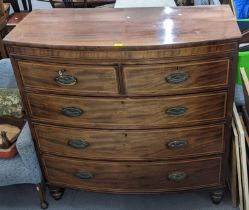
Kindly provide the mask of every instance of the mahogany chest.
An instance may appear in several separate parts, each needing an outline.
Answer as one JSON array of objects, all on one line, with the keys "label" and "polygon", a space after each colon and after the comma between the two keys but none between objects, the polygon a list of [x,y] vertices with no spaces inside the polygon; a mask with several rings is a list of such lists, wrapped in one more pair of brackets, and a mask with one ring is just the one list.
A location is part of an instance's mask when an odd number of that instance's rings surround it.
[{"label": "mahogany chest", "polygon": [[4,41],[12,61],[18,83],[47,184],[58,187],[51,190],[55,197],[60,198],[59,188],[69,187],[102,192],[135,193],[147,193],[205,189],[210,191],[214,202],[219,203],[226,183],[230,138],[232,105],[233,101],[238,42],[241,35],[229,6],[211,6],[213,7],[108,9],[73,9],[35,10],[7,36]]}]

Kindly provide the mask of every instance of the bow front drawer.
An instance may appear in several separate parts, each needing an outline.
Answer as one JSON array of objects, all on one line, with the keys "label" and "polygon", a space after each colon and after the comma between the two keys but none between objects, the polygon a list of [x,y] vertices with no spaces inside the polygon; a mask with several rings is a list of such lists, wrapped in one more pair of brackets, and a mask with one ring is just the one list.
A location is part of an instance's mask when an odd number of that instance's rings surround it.
[{"label": "bow front drawer", "polygon": [[40,150],[47,153],[70,157],[90,159],[101,160],[155,160],[172,159],[182,157],[191,157],[214,154],[219,154],[223,152],[224,126],[223,124],[213,125],[202,127],[197,127],[174,129],[139,130],[106,130],[84,129],[69,128],[49,125],[35,124],[34,126]]},{"label": "bow front drawer", "polygon": [[204,61],[176,64],[146,65],[124,66],[124,75],[126,90],[127,94],[134,95],[147,95],[166,94],[186,92],[195,91],[201,91],[217,87],[225,87],[228,83],[229,63],[229,59],[224,60],[210,61]]},{"label": "bow front drawer", "polygon": [[221,161],[221,157],[216,157],[205,159],[197,159],[192,161],[188,160],[182,161],[158,162],[122,162],[88,161],[86,160],[82,161],[44,155],[42,159],[45,167],[46,178],[50,184],[60,184],[73,187],[80,188],[87,190],[109,191],[116,192],[163,192],[176,190],[195,189],[220,185],[223,184],[220,179]]},{"label": "bow front drawer", "polygon": [[47,64],[35,62],[22,61],[18,61],[20,71],[24,86],[27,89],[34,89],[46,91],[52,91],[64,94],[82,94],[105,95],[118,95],[118,87],[115,69],[114,66],[105,66],[83,65],[51,64],[53,63]]},{"label": "bow front drawer", "polygon": [[218,92],[216,93],[168,97],[135,99],[127,98],[106,98],[84,97],[77,97],[50,95],[30,93],[26,94],[28,101],[31,118],[35,120],[54,123],[92,128],[121,129],[150,128],[161,128],[173,126],[180,126],[213,121],[214,120],[218,120],[225,119],[227,92]]}]

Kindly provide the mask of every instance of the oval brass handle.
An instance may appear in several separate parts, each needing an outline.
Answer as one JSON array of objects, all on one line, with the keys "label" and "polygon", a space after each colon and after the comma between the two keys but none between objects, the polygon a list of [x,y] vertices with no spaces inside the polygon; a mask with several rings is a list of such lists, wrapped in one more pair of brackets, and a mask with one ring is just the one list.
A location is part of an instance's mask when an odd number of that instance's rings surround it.
[{"label": "oval brass handle", "polygon": [[90,179],[94,178],[94,176],[91,172],[85,171],[79,171],[75,173],[74,176],[80,179]]},{"label": "oval brass handle", "polygon": [[167,80],[165,81],[171,84],[177,84],[182,83],[188,80],[189,76],[186,72],[180,71],[176,71],[178,72],[174,72],[167,76],[166,76],[165,80]]},{"label": "oval brass handle", "polygon": [[168,148],[173,150],[178,149],[180,149],[186,147],[188,143],[188,141],[184,139],[180,139],[178,140],[173,140],[167,143]]},{"label": "oval brass handle", "polygon": [[171,116],[180,116],[185,114],[187,110],[187,108],[182,106],[175,106],[177,107],[172,107],[168,109],[164,112],[167,112],[165,113]]},{"label": "oval brass handle", "polygon": [[75,107],[66,107],[62,109],[62,113],[67,116],[72,117],[76,117],[81,115],[85,112],[79,108]]},{"label": "oval brass handle", "polygon": [[61,85],[74,85],[78,82],[77,81],[76,77],[73,76],[66,73],[65,74],[65,70],[61,70],[57,73],[59,74],[55,79],[56,82]]},{"label": "oval brass handle", "polygon": [[84,149],[89,146],[89,143],[87,141],[79,139],[69,139],[68,144],[68,145],[76,149]]},{"label": "oval brass handle", "polygon": [[185,179],[186,179],[187,175],[185,172],[173,171],[175,172],[172,172],[168,174],[168,179],[172,181],[177,181],[175,182],[180,181],[181,181]]}]

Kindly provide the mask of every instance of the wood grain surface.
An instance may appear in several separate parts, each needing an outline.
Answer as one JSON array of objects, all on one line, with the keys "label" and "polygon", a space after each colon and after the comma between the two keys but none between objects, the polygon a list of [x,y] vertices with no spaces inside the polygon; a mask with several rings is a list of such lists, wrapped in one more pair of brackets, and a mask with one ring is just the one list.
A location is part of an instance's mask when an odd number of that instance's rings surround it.
[{"label": "wood grain surface", "polygon": [[[45,169],[46,177],[49,183],[54,184],[59,184],[79,188],[86,190],[106,191],[115,192],[163,192],[180,190],[193,189],[223,184],[225,184],[220,182],[220,175],[221,159],[220,157],[216,157],[204,159],[197,159],[192,161],[162,162],[142,162],[138,163],[134,162],[125,162],[83,161],[63,158],[54,156],[44,155],[42,158]],[[175,181],[169,180],[168,176],[175,172],[185,173],[185,177],[183,180]],[[92,178],[86,179],[80,179],[75,175],[80,172],[85,173],[83,172],[91,173]]]},{"label": "wood grain surface", "polygon": [[[62,156],[89,159],[98,160],[157,160],[181,158],[193,157],[214,154],[222,153],[224,148],[224,126],[221,124],[202,127],[196,127],[176,129],[152,130],[149,131],[139,130],[132,131],[128,130],[117,130],[119,131],[107,130],[79,129],[64,127],[36,124],[34,126],[40,150],[43,152]],[[80,142],[84,142],[88,144],[88,146],[84,148],[77,148],[69,144],[70,139]],[[187,144],[177,148],[175,144],[183,141]]]},{"label": "wood grain surface", "polygon": [[[118,87],[115,68],[114,66],[82,65],[71,65],[63,64],[59,65],[55,63],[50,63],[19,61],[18,63],[22,77],[23,83],[25,87],[31,89],[35,88],[39,90],[47,90],[56,91],[60,93],[66,93],[71,92],[71,94],[76,94],[83,93],[87,94],[110,95],[118,95]],[[61,71],[63,75],[68,75],[72,76],[77,80],[76,84],[72,85],[62,85],[55,81],[55,78],[60,77],[59,72]]]},{"label": "wood grain surface", "polygon": [[17,45],[63,48],[68,47],[76,47],[79,49],[86,47],[91,47],[92,49],[103,48],[113,49],[118,48],[147,47],[183,44],[214,41],[237,40],[241,37],[241,34],[232,11],[228,5],[223,6],[203,7],[141,8],[117,9],[108,8],[98,9],[67,9],[45,10],[35,10],[18,25],[5,39],[5,43]]},{"label": "wood grain surface", "polygon": [[[112,9],[76,9],[36,10],[29,15],[4,40],[12,62],[32,134],[47,183],[59,187],[72,187],[88,190],[131,193],[162,192],[200,189],[219,190],[225,187],[228,171],[228,160],[231,135],[232,107],[236,75],[238,43],[241,34],[229,6],[206,6],[199,7]],[[182,180],[177,181],[169,181],[169,177]],[[173,80],[181,83],[167,83]],[[63,76],[58,78],[58,74]]]},{"label": "wood grain surface", "polygon": [[[162,128],[172,126],[177,126],[190,125],[194,123],[199,123],[208,122],[214,120],[225,120],[226,103],[227,92],[218,92],[216,93],[182,96],[153,98],[135,99],[101,98],[79,97],[72,97],[53,95],[49,95],[29,93],[26,94],[29,105],[29,111],[33,120],[63,124],[71,126],[80,126],[94,128],[118,129],[153,128]],[[72,107],[82,112],[80,116],[72,117],[63,114],[63,109],[68,107]],[[185,109],[185,113],[173,117],[168,111],[176,108],[177,109]]]},{"label": "wood grain surface", "polygon": [[[161,65],[144,65],[124,66],[124,77],[126,89],[126,92],[129,96],[130,94],[141,95],[150,95],[170,93],[177,93],[186,92],[189,90],[201,90],[209,88],[210,89],[216,87],[225,87],[228,83],[229,64],[229,60],[205,61],[183,63],[179,63],[168,65],[167,64]],[[172,80],[177,73],[185,76],[185,80],[184,78],[177,83],[173,81],[175,80],[170,81],[170,77]]]}]

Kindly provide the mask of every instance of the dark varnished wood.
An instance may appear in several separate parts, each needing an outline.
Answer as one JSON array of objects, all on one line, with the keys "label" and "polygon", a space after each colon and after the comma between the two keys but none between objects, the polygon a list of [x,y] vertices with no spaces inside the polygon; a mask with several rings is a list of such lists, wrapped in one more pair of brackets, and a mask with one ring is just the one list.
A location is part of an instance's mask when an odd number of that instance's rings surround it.
[{"label": "dark varnished wood", "polygon": [[40,184],[36,184],[36,188],[39,194],[40,202],[40,206],[42,209],[46,209],[48,208],[48,204],[46,200],[45,192],[45,188],[46,188],[44,184],[45,183],[38,183]]},{"label": "dark varnished wood", "polygon": [[[122,44],[121,48],[138,47],[169,46],[179,44],[184,44],[222,40],[232,40],[240,38],[241,34],[235,20],[235,18],[229,6],[219,6],[215,7],[204,7],[194,8],[190,7],[160,8],[141,8],[119,9],[105,8],[100,10],[96,9],[84,9],[84,12],[80,9],[57,9],[52,12],[48,10],[38,10],[34,11],[19,25],[15,29],[5,40],[7,44],[14,44],[27,46],[54,47],[60,48],[67,47],[77,47],[78,49],[86,47],[97,48],[118,48],[114,44]],[[79,27],[79,25],[84,25],[84,27]]]},{"label": "dark varnished wood", "polygon": [[[224,126],[221,124],[202,127],[196,127],[176,129],[144,131],[138,130],[133,131],[127,130],[121,130],[117,131],[107,130],[75,129],[55,126],[50,126],[35,124],[34,126],[40,149],[43,152],[62,156],[80,158],[100,160],[153,160],[170,159],[186,157],[191,157],[214,154],[222,153],[224,148],[223,149]],[[88,143],[87,147],[81,148],[73,147],[68,144],[70,140],[74,140],[83,141]],[[172,148],[167,145],[171,142],[178,141],[183,139],[186,143],[186,145],[180,148]]]},{"label": "dark varnished wood", "polygon": [[[199,159],[191,161],[163,162],[144,162],[140,163],[134,162],[127,162],[81,161],[44,155],[43,158],[47,181],[52,184],[61,184],[83,189],[86,190],[90,190],[116,192],[162,192],[191,189],[197,189],[199,188],[223,184],[220,179],[221,157],[216,157],[205,159]],[[169,180],[168,175],[173,172],[183,172],[186,174],[186,178],[180,181],[173,181]],[[86,179],[81,179],[76,176],[76,172],[87,172],[92,174],[92,178]]]},{"label": "dark varnished wood", "polygon": [[53,186],[50,186],[48,187],[50,195],[54,198],[52,199],[59,200],[62,198],[62,197],[64,193],[64,188],[57,187]]},{"label": "dark varnished wood", "polygon": [[96,62],[101,63],[110,63],[110,61],[117,63],[121,61],[127,63],[133,61],[144,64],[145,63],[158,62],[165,63],[165,61],[174,61],[178,58],[184,58],[188,61],[190,58],[185,58],[191,56],[191,58],[203,56],[208,60],[212,55],[214,60],[222,54],[220,53],[229,53],[237,50],[237,46],[236,42],[230,43],[225,43],[219,44],[209,43],[211,44],[199,43],[196,47],[194,44],[187,47],[177,47],[177,45],[174,45],[167,49],[167,45],[163,47],[151,47],[151,50],[144,50],[140,49],[141,47],[134,48],[133,50],[128,50],[122,47],[116,47],[109,51],[108,50],[104,51],[98,48],[92,50],[87,47],[86,46],[86,50],[77,50],[77,48],[72,49],[64,47],[69,50],[61,49],[52,49],[33,47],[17,46],[13,45],[9,46],[8,43],[6,46],[8,50],[9,54],[18,57],[20,56],[26,58],[38,59],[42,59],[47,61],[56,59],[56,61],[65,62],[65,58],[69,63],[71,62],[96,64]]},{"label": "dark varnished wood", "polygon": [[212,201],[214,204],[218,204],[222,201],[225,191],[224,189],[219,189],[221,190],[216,190],[211,192],[210,194]]},{"label": "dark varnished wood", "polygon": [[[124,66],[124,77],[126,89],[126,93],[129,95],[150,95],[159,94],[188,92],[188,90],[197,90],[210,89],[216,87],[224,87],[228,84],[229,66],[229,60],[217,60],[215,61],[205,61],[182,63],[181,64],[177,63],[169,65],[144,65]],[[185,75],[185,79],[176,83],[169,81],[170,76],[179,72]]]},{"label": "dark varnished wood", "polygon": [[[220,92],[216,93],[184,96],[152,98],[136,99],[120,99],[80,97],[70,97],[40,94],[28,93],[26,94],[29,106],[29,112],[32,119],[39,121],[63,124],[68,125],[81,126],[93,128],[118,129],[153,128],[162,128],[179,125],[177,126],[189,125],[212,121],[213,120],[224,120],[226,116],[226,111],[225,107],[227,94],[224,92]],[[82,113],[78,115],[80,116],[70,117],[64,114],[62,110],[66,107],[73,107],[82,111]],[[182,107],[186,108],[186,112],[184,114],[177,116],[172,116],[166,112],[170,109],[176,107]]]},{"label": "dark varnished wood", "polygon": [[[234,18],[227,6],[217,7],[175,8],[171,9],[161,8],[104,10],[77,10],[37,11],[21,23],[5,40],[7,49],[11,57],[20,90],[38,151],[48,183],[60,187],[73,187],[90,190],[116,192],[160,192],[197,189],[208,189],[219,190],[225,186],[228,164],[232,106],[234,90],[238,42],[240,35]],[[91,66],[91,74],[108,74],[106,68],[112,66],[116,79],[115,84],[109,81],[92,84],[82,76],[85,80],[80,89],[70,88],[61,89],[51,86],[51,79],[47,81],[44,75],[50,75],[53,70],[62,66],[68,66],[70,73],[80,74],[82,69],[74,70],[70,67]],[[163,85],[161,79],[176,66],[183,67],[191,74],[190,83],[182,86],[167,87]],[[167,169],[181,170],[183,166],[196,180],[187,178],[183,185],[164,182]],[[183,134],[190,138],[188,147],[176,152],[160,147],[170,138],[178,138]],[[83,137],[90,143],[83,152],[68,149],[66,143],[71,136]],[[184,115],[175,117],[169,116],[165,117],[165,109],[177,105],[186,105],[188,109]],[[62,109],[69,105],[80,107],[83,111],[79,117],[67,117],[62,114]],[[76,173],[80,169],[87,169],[90,173],[79,173],[80,178],[95,177],[95,181],[78,180],[70,172]],[[24,69],[17,65],[20,61],[27,64]],[[31,65],[35,70],[38,65],[39,71],[31,70]],[[45,85],[35,86],[40,82]],[[94,89],[101,86],[101,90]],[[77,27],[82,24],[86,27]],[[74,115],[81,112],[73,112]]]},{"label": "dark varnished wood", "polygon": [[[114,66],[101,66],[77,65],[69,65],[65,64],[59,65],[55,63],[47,64],[35,62],[19,61],[18,64],[19,67],[22,72],[22,78],[25,88],[30,89],[45,90],[49,89],[49,90],[58,92],[64,94],[69,92],[69,91],[73,94],[83,93],[103,95],[118,95],[118,87],[116,75],[115,68]],[[72,76],[76,79],[76,83],[72,85],[64,85],[57,82],[55,80],[59,75],[60,70],[64,74]]]}]

